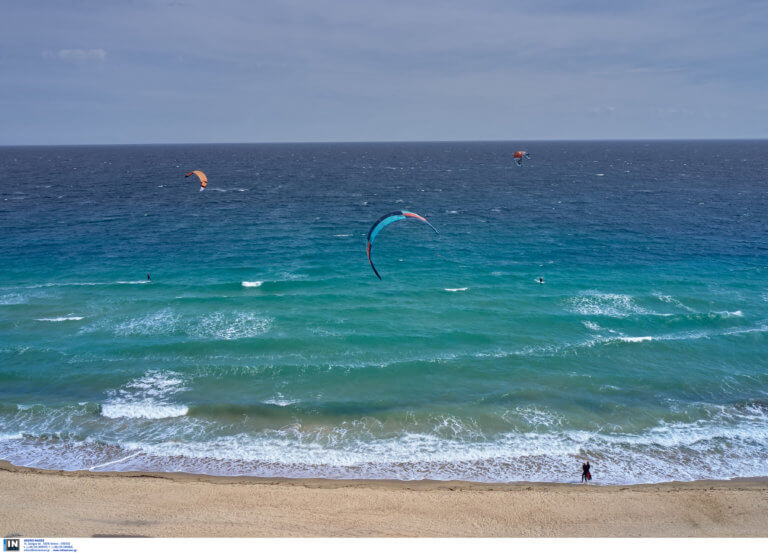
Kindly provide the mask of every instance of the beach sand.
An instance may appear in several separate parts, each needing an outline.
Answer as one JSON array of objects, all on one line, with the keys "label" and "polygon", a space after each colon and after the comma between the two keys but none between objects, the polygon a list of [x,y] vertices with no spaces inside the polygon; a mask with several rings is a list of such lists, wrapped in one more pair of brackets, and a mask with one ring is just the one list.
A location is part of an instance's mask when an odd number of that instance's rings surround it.
[{"label": "beach sand", "polygon": [[303,479],[271,479],[244,477],[216,477],[185,474],[64,472],[22,468],[0,461],[0,531],[5,536],[59,536],[76,537],[107,536],[190,537],[392,537],[396,536],[469,537],[768,536],[768,480],[709,481],[628,486],[586,486],[571,484],[494,484],[424,481],[417,482]]}]

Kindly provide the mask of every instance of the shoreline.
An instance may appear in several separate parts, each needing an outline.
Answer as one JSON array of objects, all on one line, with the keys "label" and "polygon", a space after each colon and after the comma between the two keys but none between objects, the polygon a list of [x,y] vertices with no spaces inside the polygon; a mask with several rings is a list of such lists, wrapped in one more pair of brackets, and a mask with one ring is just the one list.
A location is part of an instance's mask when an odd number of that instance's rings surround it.
[{"label": "shoreline", "polygon": [[0,486],[11,500],[0,505],[3,535],[42,536],[259,537],[337,537],[368,536],[497,537],[754,536],[768,537],[768,478],[752,478],[625,485],[592,485],[527,482],[502,484],[459,481],[339,480],[216,476],[181,473],[64,471],[20,467],[0,460]]},{"label": "shoreline", "polygon": [[596,482],[586,485],[574,482],[515,481],[507,482],[484,482],[465,480],[437,480],[429,479],[409,480],[387,479],[303,478],[281,477],[267,477],[244,475],[231,476],[200,473],[152,471],[108,471],[47,469],[17,465],[0,458],[0,473],[25,473],[71,477],[96,478],[113,478],[117,477],[165,479],[174,482],[205,482],[213,484],[283,485],[327,489],[333,489],[349,487],[392,488],[401,488],[411,490],[426,490],[439,489],[483,491],[509,491],[516,488],[529,487],[584,487],[604,489],[633,488],[691,487],[712,486],[731,489],[735,486],[747,486],[764,485],[768,490],[768,475],[759,477],[739,477],[730,479],[714,480],[672,481],[653,483],[621,484],[603,484]]}]

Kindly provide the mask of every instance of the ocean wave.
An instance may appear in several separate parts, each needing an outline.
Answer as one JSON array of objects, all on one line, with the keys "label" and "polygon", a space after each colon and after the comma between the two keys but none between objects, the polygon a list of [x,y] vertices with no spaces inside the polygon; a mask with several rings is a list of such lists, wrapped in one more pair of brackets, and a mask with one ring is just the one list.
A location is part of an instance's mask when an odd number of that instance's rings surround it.
[{"label": "ocean wave", "polygon": [[291,405],[298,403],[298,400],[292,399],[286,399],[282,394],[278,393],[274,398],[267,399],[262,403],[269,405],[274,405],[278,406],[283,407]]},{"label": "ocean wave", "polygon": [[241,285],[246,288],[253,287],[258,287],[262,286],[263,282],[264,281],[242,281]]},{"label": "ocean wave", "polygon": [[129,281],[125,280],[119,281],[89,282],[55,282],[43,283],[26,286],[25,288],[31,289],[55,287],[84,286],[99,286],[122,285],[143,285],[152,282],[148,280],[133,280]]},{"label": "ocean wave", "polygon": [[0,295],[0,305],[18,305],[26,303],[27,299],[24,295],[16,293],[10,293],[8,294]]},{"label": "ocean wave", "polygon": [[159,419],[185,416],[189,410],[185,405],[175,404],[170,401],[171,397],[186,390],[182,376],[178,373],[171,371],[150,370],[141,377],[129,382],[121,388],[107,392],[108,400],[102,403],[100,411],[101,415],[108,418],[134,418]]},{"label": "ocean wave", "polygon": [[562,427],[563,421],[562,417],[553,413],[548,410],[540,408],[524,407],[516,407],[513,412],[530,425],[536,428],[542,427],[546,428],[555,427]]},{"label": "ocean wave", "polygon": [[185,317],[168,307],[156,312],[118,322],[108,320],[95,322],[80,331],[86,333],[108,330],[119,336],[167,336],[180,335],[194,338],[209,339],[234,340],[258,336],[268,331],[271,327],[273,319],[249,312],[240,311],[230,312],[215,312],[193,318]]},{"label": "ocean wave", "polygon": [[[687,404],[690,410],[703,416],[689,421],[663,420],[640,432],[626,432],[594,428],[590,430],[567,428],[563,415],[535,405],[506,410],[503,419],[514,429],[522,420],[529,429],[488,433],[471,417],[428,415],[415,428],[412,416],[398,431],[370,416],[333,425],[305,424],[293,415],[278,427],[249,432],[236,431],[227,423],[225,435],[213,436],[196,430],[184,439],[174,439],[180,429],[196,425],[194,408],[184,421],[177,421],[184,408],[173,400],[186,387],[184,377],[175,372],[150,371],[112,392],[111,410],[100,411],[108,430],[100,436],[94,434],[92,421],[86,434],[45,428],[41,425],[20,430],[8,424],[0,440],[0,457],[17,464],[69,470],[111,467],[107,470],[185,471],[211,474],[298,477],[469,480],[488,482],[529,481],[568,482],[578,478],[578,468],[583,457],[594,461],[596,481],[609,485],[697,479],[766,476],[765,459],[768,454],[768,401],[754,400],[725,405]],[[17,405],[18,419],[48,414],[49,420],[65,426],[72,424],[72,414],[89,415],[92,411],[90,404],[64,409]],[[290,402],[277,392],[274,404]],[[137,419],[156,419],[150,427]],[[1,409],[0,414],[7,421],[7,409]]]},{"label": "ocean wave", "polygon": [[[113,334],[120,336],[169,334],[174,333],[176,329],[180,319],[170,308],[165,308],[157,312],[136,318],[132,318],[116,324],[113,328]],[[95,323],[95,324],[82,330],[87,331],[93,329],[102,329],[105,325],[102,323]]]},{"label": "ocean wave", "polygon": [[445,288],[444,290],[448,292],[457,292],[466,291],[470,288],[468,287],[465,287],[461,288]]},{"label": "ocean wave", "polygon": [[593,315],[620,318],[636,315],[646,315],[654,313],[638,305],[632,296],[624,294],[605,293],[597,292],[586,292],[578,296],[570,298],[567,303],[572,312],[582,315]]},{"label": "ocean wave", "polygon": [[657,292],[653,295],[660,301],[671,304],[686,311],[691,312],[695,312],[695,310],[687,306],[680,301],[673,297],[669,295]]},{"label": "ocean wave", "polygon": [[62,316],[58,317],[44,318],[40,318],[34,319],[37,321],[53,322],[76,321],[82,320],[85,317],[81,316]]},{"label": "ocean wave", "polygon": [[[597,347],[614,345],[620,343],[662,342],[673,341],[694,341],[722,336],[736,336],[744,334],[763,333],[768,332],[768,324],[762,324],[756,327],[710,330],[695,330],[647,336],[627,336],[617,332],[608,330],[616,335],[595,335],[587,340],[557,344],[548,344],[536,346],[529,346],[518,349],[475,352],[468,356],[475,358],[482,358],[491,357],[495,358],[516,357],[547,357],[561,355],[576,354],[580,351]],[[462,358],[463,356],[457,355],[453,358]]]},{"label": "ocean wave", "polygon": [[225,475],[248,475],[280,477],[371,478],[458,480],[489,482],[529,481],[577,482],[581,460],[588,458],[593,462],[595,481],[605,484],[629,484],[698,479],[765,476],[768,433],[765,415],[726,426],[721,420],[662,424],[640,434],[569,430],[545,431],[553,415],[533,409],[528,416],[543,417],[542,431],[485,436],[471,422],[448,416],[436,424],[432,433],[405,432],[383,437],[379,426],[373,423],[351,423],[335,427],[304,427],[298,423],[254,434],[240,433],[196,441],[144,441],[132,439],[115,444],[99,445],[85,441],[39,440],[10,433],[0,441],[0,455],[14,463],[70,470],[110,465],[109,470],[181,471]]},{"label": "ocean wave", "polygon": [[638,304],[636,299],[630,295],[595,292],[586,292],[565,301],[569,311],[580,315],[593,316],[601,316],[615,318],[624,318],[637,315],[663,317],[670,319],[678,319],[695,321],[700,320],[730,318],[744,318],[743,310],[699,312],[687,306],[678,300],[670,296],[656,293],[655,298],[663,302],[675,306],[685,312],[679,313],[658,312],[646,308]]},{"label": "ocean wave", "polygon": [[271,327],[272,319],[247,312],[226,313],[216,312],[201,318],[194,327],[193,334],[204,338],[213,338],[225,340],[234,340],[253,337],[263,334]]},{"label": "ocean wave", "polygon": [[135,418],[158,419],[178,417],[187,415],[189,408],[183,405],[158,405],[148,401],[144,402],[107,404],[102,405],[101,413],[103,417],[112,418]]}]

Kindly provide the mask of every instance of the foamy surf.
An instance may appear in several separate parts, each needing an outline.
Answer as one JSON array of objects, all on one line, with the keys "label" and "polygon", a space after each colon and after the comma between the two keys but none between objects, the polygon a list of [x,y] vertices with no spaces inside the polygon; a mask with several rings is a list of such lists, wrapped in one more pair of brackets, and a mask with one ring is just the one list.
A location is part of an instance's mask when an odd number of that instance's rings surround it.
[{"label": "foamy surf", "polygon": [[100,286],[123,285],[142,285],[150,283],[152,282],[149,280],[120,280],[116,281],[81,282],[50,282],[30,285],[25,288],[32,289],[40,288],[63,287],[83,287]]},{"label": "foamy surf", "polygon": [[253,288],[262,286],[263,282],[264,281],[242,281],[241,286],[247,288]]},{"label": "foamy surf", "polygon": [[170,308],[165,308],[158,311],[121,321],[116,321],[108,319],[95,322],[80,331],[85,334],[107,331],[117,336],[184,336],[189,338],[233,340],[258,336],[265,333],[271,328],[274,319],[245,311],[214,311],[202,316],[192,317],[186,316]]},{"label": "foamy surf", "polygon": [[108,418],[161,419],[185,416],[188,412],[187,406],[174,403],[170,400],[175,395],[186,390],[183,379],[180,374],[173,371],[165,371],[149,370],[143,376],[130,381],[124,387],[107,392],[109,399],[101,404],[100,411],[102,416]]},{"label": "foamy surf", "polygon": [[[578,480],[578,468],[583,457],[600,458],[593,471],[601,484],[631,484],[702,479],[764,476],[765,443],[768,438],[765,407],[755,406],[703,406],[712,418],[683,423],[662,421],[639,432],[579,430],[562,427],[567,421],[558,413],[534,407],[519,407],[507,413],[511,425],[526,424],[527,430],[486,435],[472,420],[455,417],[435,417],[431,430],[379,434],[377,420],[359,420],[332,427],[313,425],[307,429],[298,423],[252,433],[239,432],[189,441],[170,439],[182,426],[174,420],[157,418],[156,425],[168,425],[168,433],[149,441],[140,437],[104,443],[67,438],[54,440],[16,434],[0,435],[0,455],[16,464],[71,470],[136,470],[281,477],[466,480],[482,482],[535,481],[546,482],[569,482]],[[610,386],[604,392],[615,393],[618,387]],[[195,421],[184,421],[185,428]]]},{"label": "foamy surf", "polygon": [[567,303],[571,311],[577,314],[584,315],[591,315],[621,318],[628,317],[634,315],[659,315],[638,305],[632,296],[625,294],[594,292],[586,292],[578,296],[570,298]]},{"label": "foamy surf", "polygon": [[265,400],[263,404],[273,405],[283,407],[297,403],[298,403],[298,400],[290,399],[285,398],[281,393],[277,393],[275,397]]},{"label": "foamy surf", "polygon": [[23,304],[27,302],[27,298],[20,294],[12,293],[10,294],[5,294],[0,296],[0,305],[18,305]]},{"label": "foamy surf", "polygon": [[150,401],[134,403],[123,403],[105,404],[101,406],[101,415],[108,418],[133,418],[158,419],[171,418],[185,416],[188,412],[188,407],[183,405],[164,405],[156,404]]},{"label": "foamy surf", "polygon": [[81,320],[85,317],[81,316],[63,316],[61,317],[40,318],[34,319],[38,321],[51,322],[77,321]]},{"label": "foamy surf", "polygon": [[464,287],[460,288],[445,288],[444,290],[448,292],[459,292],[466,291],[470,288],[468,287]]}]

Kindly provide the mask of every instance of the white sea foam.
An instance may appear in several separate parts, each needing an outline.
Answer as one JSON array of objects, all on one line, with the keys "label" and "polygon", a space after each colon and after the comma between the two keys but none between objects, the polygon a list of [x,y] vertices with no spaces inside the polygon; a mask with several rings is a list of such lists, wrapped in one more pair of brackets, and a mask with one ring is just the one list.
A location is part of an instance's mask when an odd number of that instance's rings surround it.
[{"label": "white sea foam", "polygon": [[631,343],[635,343],[647,341],[651,341],[654,339],[652,336],[632,337],[627,337],[623,336],[616,339],[620,340],[619,341]]},{"label": "white sea foam", "polygon": [[226,313],[216,312],[200,318],[192,329],[191,334],[203,337],[231,340],[253,337],[263,334],[271,327],[272,319],[247,312]]},{"label": "white sea foam", "polygon": [[[492,438],[482,435],[470,421],[447,417],[436,423],[433,433],[403,433],[391,438],[373,438],[370,426],[355,424],[304,431],[299,424],[261,433],[257,436],[242,434],[218,438],[202,443],[177,443],[125,444],[131,449],[139,449],[156,457],[192,466],[214,468],[217,472],[271,476],[316,476],[346,478],[459,479],[486,481],[544,481],[567,482],[576,479],[580,458],[598,455],[601,460],[593,472],[600,483],[634,483],[719,477],[764,475],[766,429],[755,423],[743,423],[726,428],[707,422],[684,424],[663,424],[642,434],[603,433],[584,431],[553,431],[501,434]],[[539,424],[545,429],[553,420],[545,416]],[[171,465],[177,470],[184,470],[184,465]],[[723,453],[723,443],[731,447]]]},{"label": "white sea foam", "polygon": [[687,306],[672,296],[656,292],[658,293],[654,294],[657,299],[666,303],[674,305],[689,312],[695,312],[695,310]]},{"label": "white sea foam", "polygon": [[282,407],[294,404],[298,402],[298,400],[290,399],[286,399],[281,393],[277,393],[275,397],[264,401],[265,404],[280,406]]},{"label": "white sea foam", "polygon": [[468,287],[465,287],[461,288],[445,288],[444,290],[448,292],[457,292],[466,291],[470,288]]},{"label": "white sea foam", "polygon": [[263,334],[271,328],[273,320],[254,313],[241,311],[231,312],[214,312],[192,318],[183,316],[169,308],[164,308],[159,311],[117,322],[108,320],[95,322],[80,331],[84,333],[106,330],[110,330],[117,336],[181,335],[190,337],[232,340],[257,336]]},{"label": "white sea foam", "polygon": [[0,295],[0,305],[17,305],[26,303],[27,301],[26,297],[20,294],[16,293],[12,293],[8,294]]},{"label": "white sea foam", "polygon": [[92,282],[55,282],[43,283],[26,286],[26,288],[33,289],[38,288],[61,287],[67,287],[74,286],[72,287],[91,286],[106,286],[118,284],[123,285],[141,285],[150,283],[152,281],[146,280],[133,280],[129,281],[114,281]]},{"label": "white sea foam", "polygon": [[101,404],[101,415],[107,418],[134,418],[159,419],[185,416],[188,412],[188,406],[172,403],[171,397],[187,389],[180,374],[172,371],[163,371],[151,370],[141,377],[131,381],[121,388],[107,393],[109,399]]},{"label": "white sea foam", "polygon": [[715,314],[725,318],[736,317],[742,317],[744,316],[742,311],[741,310],[738,310],[734,311],[723,311],[715,312]]},{"label": "white sea foam", "polygon": [[102,468],[106,466],[113,465],[117,463],[123,462],[127,460],[135,457],[141,454],[141,452],[135,452],[131,454],[123,457],[119,459],[114,460],[98,464],[91,467],[88,470],[92,471],[98,468]]},{"label": "white sea foam", "polygon": [[631,295],[596,292],[586,292],[578,296],[570,298],[568,302],[571,311],[578,314],[585,315],[594,315],[621,318],[637,314],[645,315],[650,314],[655,314],[636,304]]},{"label": "white sea foam", "polygon": [[281,272],[276,280],[287,281],[292,281],[304,279],[309,276],[305,274],[286,272]]},{"label": "white sea foam", "polygon": [[[169,308],[165,308],[157,312],[126,320],[115,325],[113,330],[115,335],[124,336],[140,335],[141,336],[163,334],[172,334],[176,332],[180,317]],[[100,323],[96,323],[88,327],[84,331],[100,328]]]},{"label": "white sea foam", "polygon": [[598,324],[591,321],[582,321],[582,324],[589,329],[594,331],[598,331],[602,329],[601,328]]},{"label": "white sea foam", "polygon": [[148,401],[143,402],[117,404],[103,404],[101,411],[102,416],[109,418],[135,418],[158,419],[185,416],[189,409],[183,405],[158,405]]},{"label": "white sea foam", "polygon": [[41,321],[52,322],[75,321],[81,320],[85,317],[81,316],[63,316],[59,317],[43,318],[38,318],[34,320]]},{"label": "white sea foam", "polygon": [[258,287],[262,286],[263,282],[264,281],[242,281],[241,285],[246,288],[251,287]]},{"label": "white sea foam", "polygon": [[[384,430],[383,422],[368,417],[331,426],[294,424],[253,432],[204,437],[197,440],[158,439],[154,429],[149,439],[129,438],[106,444],[102,438],[77,441],[58,434],[56,440],[35,441],[31,435],[13,432],[0,436],[0,456],[17,464],[69,469],[142,470],[180,471],[219,474],[297,477],[469,480],[489,482],[526,481],[570,482],[577,480],[581,458],[597,458],[593,473],[596,483],[625,484],[694,479],[764,476],[768,437],[768,409],[759,403],[740,406],[703,406],[704,419],[685,422],[663,421],[640,432],[567,429],[558,415],[539,407],[522,407],[510,413],[510,420],[522,418],[536,430],[485,434],[473,419],[438,415],[420,431],[404,429],[394,433]],[[137,393],[159,382],[182,379],[170,373],[148,374],[121,389]],[[173,436],[182,423],[169,420],[156,423],[153,428],[167,428],[165,436]],[[183,420],[184,427],[196,424],[193,418]]]},{"label": "white sea foam", "polygon": [[529,424],[535,427],[559,427],[562,425],[563,421],[562,417],[558,416],[547,410],[542,408],[526,407],[515,407],[515,413]]}]

